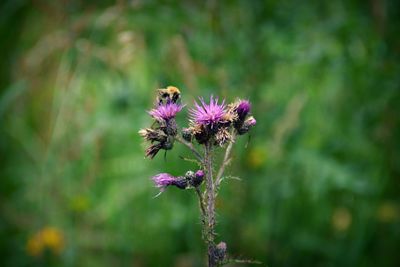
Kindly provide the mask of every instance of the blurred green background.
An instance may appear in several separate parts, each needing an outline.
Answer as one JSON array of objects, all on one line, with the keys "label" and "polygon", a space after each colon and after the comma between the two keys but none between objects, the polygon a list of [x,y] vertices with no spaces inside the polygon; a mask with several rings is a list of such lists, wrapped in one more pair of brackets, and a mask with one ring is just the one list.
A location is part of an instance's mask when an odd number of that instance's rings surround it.
[{"label": "blurred green background", "polygon": [[[152,161],[144,158],[144,144],[137,133],[140,128],[151,126],[151,120],[145,111],[151,108],[156,88],[174,85],[181,89],[184,103],[190,108],[196,96],[220,95],[230,101],[238,97],[251,99],[257,123],[250,136],[239,140],[234,149],[234,162],[226,174],[242,178],[224,183],[218,202],[218,241],[226,241],[230,253],[236,257],[261,260],[264,266],[400,266],[400,2],[393,0],[350,1],[140,1],[53,1],[3,0],[0,6],[0,266],[177,266],[203,266],[205,250],[202,240],[197,199],[192,191],[169,189],[158,198],[152,198],[158,192],[148,178],[161,171],[179,175],[196,166],[178,157],[191,155],[178,143],[165,159],[160,154]],[[186,123],[186,110],[177,116],[182,128]]]}]

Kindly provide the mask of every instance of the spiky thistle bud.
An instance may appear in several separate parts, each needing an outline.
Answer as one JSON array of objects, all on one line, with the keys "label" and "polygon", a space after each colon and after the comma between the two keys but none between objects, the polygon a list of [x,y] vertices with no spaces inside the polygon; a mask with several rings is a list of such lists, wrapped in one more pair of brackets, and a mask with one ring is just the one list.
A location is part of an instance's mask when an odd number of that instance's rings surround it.
[{"label": "spiky thistle bud", "polygon": [[242,135],[248,132],[256,123],[255,117],[251,116],[245,120],[241,127],[242,128],[237,129],[238,134],[241,135]]},{"label": "spiky thistle bud", "polygon": [[214,255],[218,262],[221,262],[225,260],[227,253],[227,246],[225,242],[219,242],[221,243],[217,244],[214,250]]},{"label": "spiky thistle bud", "polygon": [[203,170],[199,170],[195,172],[191,171],[186,172],[185,176],[184,176],[185,178],[191,186],[196,187],[198,187],[203,182],[204,176],[204,172]]}]

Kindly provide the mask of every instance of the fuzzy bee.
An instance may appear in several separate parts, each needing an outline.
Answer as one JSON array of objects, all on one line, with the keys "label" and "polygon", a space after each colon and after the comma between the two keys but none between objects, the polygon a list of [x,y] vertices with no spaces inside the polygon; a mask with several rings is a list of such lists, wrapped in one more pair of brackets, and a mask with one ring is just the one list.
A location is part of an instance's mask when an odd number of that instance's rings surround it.
[{"label": "fuzzy bee", "polygon": [[157,102],[160,104],[170,102],[176,103],[180,98],[180,91],[177,87],[171,86],[169,86],[166,88],[157,89],[157,94],[158,92],[157,98]]}]

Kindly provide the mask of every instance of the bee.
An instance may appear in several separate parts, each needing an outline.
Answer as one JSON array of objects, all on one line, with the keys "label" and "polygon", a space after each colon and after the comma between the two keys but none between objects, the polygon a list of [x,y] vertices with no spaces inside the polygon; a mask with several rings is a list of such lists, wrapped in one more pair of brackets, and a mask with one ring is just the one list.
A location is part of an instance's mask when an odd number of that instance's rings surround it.
[{"label": "bee", "polygon": [[177,87],[171,86],[169,86],[166,88],[157,89],[157,93],[158,93],[157,97],[157,101],[159,104],[171,102],[176,103],[180,98],[180,91]]}]

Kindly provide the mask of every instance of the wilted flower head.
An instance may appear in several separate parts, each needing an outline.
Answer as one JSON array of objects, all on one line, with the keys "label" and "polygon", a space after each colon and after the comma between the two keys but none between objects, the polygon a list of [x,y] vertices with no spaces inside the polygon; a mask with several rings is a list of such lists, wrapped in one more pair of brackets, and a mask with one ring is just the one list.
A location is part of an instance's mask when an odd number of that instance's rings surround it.
[{"label": "wilted flower head", "polygon": [[167,138],[167,136],[164,132],[159,129],[158,129],[144,128],[146,129],[142,129],[138,132],[140,136],[144,137],[145,139],[145,140],[153,142],[157,141],[160,142],[165,142]]},{"label": "wilted flower head", "polygon": [[192,121],[200,125],[207,125],[212,127],[218,123],[223,119],[225,112],[225,101],[223,100],[221,104],[218,104],[218,99],[211,96],[209,104],[206,104],[203,98],[199,98],[200,100],[200,105],[195,101],[195,108],[189,110]]},{"label": "wilted flower head", "polygon": [[222,127],[216,132],[215,137],[215,145],[223,146],[225,144],[230,141],[231,141],[232,137],[229,131],[229,128],[225,127]]},{"label": "wilted flower head", "polygon": [[165,188],[172,185],[177,187],[181,189],[185,189],[187,186],[187,181],[178,177],[175,177],[167,173],[161,173],[152,177],[153,182],[155,183],[156,187],[160,188],[161,191],[164,191]]},{"label": "wilted flower head", "polygon": [[179,104],[171,102],[167,102],[166,104],[161,104],[156,107],[148,112],[153,118],[160,122],[161,121],[167,121],[175,117],[178,112],[182,110],[183,106]]}]

